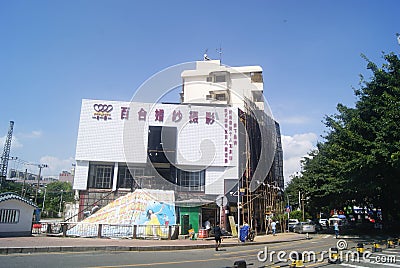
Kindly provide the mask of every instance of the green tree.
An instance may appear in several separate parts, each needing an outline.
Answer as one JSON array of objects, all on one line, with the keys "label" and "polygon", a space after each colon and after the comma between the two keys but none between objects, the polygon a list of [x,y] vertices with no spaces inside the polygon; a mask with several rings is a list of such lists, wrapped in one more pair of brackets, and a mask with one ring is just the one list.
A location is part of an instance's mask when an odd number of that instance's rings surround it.
[{"label": "green tree", "polygon": [[21,184],[4,180],[1,186],[0,193],[8,192],[12,192],[20,195],[21,193],[22,188]]},{"label": "green tree", "polygon": [[52,217],[56,217],[59,211],[62,212],[64,211],[64,203],[69,202],[74,202],[74,196],[72,186],[69,182],[62,182],[56,181],[58,182],[53,182],[46,185],[46,191],[42,191],[41,192],[41,197],[44,198],[44,193],[46,192],[46,194],[43,214]]},{"label": "green tree", "polygon": [[367,62],[367,68],[372,71],[373,75],[367,82],[363,76],[359,88],[354,91],[357,99],[354,109],[338,103],[337,109],[338,113],[325,118],[325,125],[330,129],[325,137],[325,142],[318,144],[318,150],[312,152],[302,161],[303,169],[300,183],[295,181],[293,186],[300,187],[310,196],[310,203],[319,210],[325,206],[332,208],[340,208],[350,205],[354,205],[381,208],[384,215],[384,220],[399,220],[398,206],[399,202],[400,173],[400,62],[397,55],[391,53],[382,55],[385,62],[380,69],[363,55]]}]

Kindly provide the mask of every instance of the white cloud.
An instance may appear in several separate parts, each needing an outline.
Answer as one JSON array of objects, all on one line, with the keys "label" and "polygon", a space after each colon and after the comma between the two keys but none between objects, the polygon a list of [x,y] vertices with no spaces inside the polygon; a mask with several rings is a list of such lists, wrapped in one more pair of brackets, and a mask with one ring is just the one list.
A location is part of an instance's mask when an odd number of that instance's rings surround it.
[{"label": "white cloud", "polygon": [[306,124],[312,121],[309,117],[303,116],[293,116],[289,117],[285,117],[279,118],[278,122],[281,124],[293,124],[297,125],[302,124]]},{"label": "white cloud", "polygon": [[42,136],[42,132],[40,131],[32,131],[31,134],[31,136],[36,138],[37,137],[41,137]]},{"label": "white cloud", "polygon": [[296,134],[292,136],[288,136],[282,135],[282,143],[284,159],[284,177],[286,183],[290,181],[290,176],[301,170],[300,160],[310,152],[311,150],[316,148],[317,136],[315,133],[306,133],[302,134]]},{"label": "white cloud", "polygon": [[[23,144],[19,141],[17,137],[13,136],[12,135],[11,146],[11,150],[14,149],[18,148],[22,148],[23,146]],[[4,137],[0,137],[0,145],[1,151],[2,153],[5,144],[6,138],[8,136],[2,136]]]},{"label": "white cloud", "polygon": [[70,171],[72,167],[72,164],[76,161],[71,157],[67,159],[60,159],[56,157],[52,156],[44,156],[40,158],[40,164],[47,164],[47,168],[42,169],[42,174],[45,176],[58,176],[63,171]]},{"label": "white cloud", "polygon": [[29,133],[20,133],[16,135],[19,137],[29,139],[33,139],[42,137],[43,132],[38,130],[34,130]]},{"label": "white cloud", "polygon": [[[12,136],[11,146],[11,150],[21,148],[23,147],[23,145],[20,141],[20,139],[23,140],[26,138],[34,139],[35,138],[39,138],[42,136],[42,132],[40,131],[33,131],[29,133],[25,133],[17,134]],[[1,151],[3,150],[5,143],[7,135],[0,137],[0,147]]]}]

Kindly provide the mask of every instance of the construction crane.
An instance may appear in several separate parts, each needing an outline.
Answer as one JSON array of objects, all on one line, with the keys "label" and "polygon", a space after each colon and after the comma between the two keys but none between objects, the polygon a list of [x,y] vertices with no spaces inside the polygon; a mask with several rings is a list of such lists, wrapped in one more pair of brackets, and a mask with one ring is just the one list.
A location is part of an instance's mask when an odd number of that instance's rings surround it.
[{"label": "construction crane", "polygon": [[1,157],[1,161],[0,178],[0,190],[4,180],[6,179],[8,166],[9,157],[11,146],[12,136],[14,124],[14,121],[10,121],[10,124],[7,136],[5,142],[3,153]]}]

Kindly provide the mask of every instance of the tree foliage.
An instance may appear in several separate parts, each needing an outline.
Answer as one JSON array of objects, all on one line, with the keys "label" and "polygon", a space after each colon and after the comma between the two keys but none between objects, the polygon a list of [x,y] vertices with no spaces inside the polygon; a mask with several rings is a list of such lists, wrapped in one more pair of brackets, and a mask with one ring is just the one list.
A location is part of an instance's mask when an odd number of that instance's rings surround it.
[{"label": "tree foliage", "polygon": [[325,137],[325,141],[317,145],[317,150],[311,152],[302,162],[303,169],[301,176],[295,177],[288,186],[287,192],[303,191],[309,198],[309,207],[315,210],[323,210],[353,205],[381,208],[384,215],[384,220],[392,220],[399,219],[398,207],[399,203],[400,177],[400,61],[397,55],[392,53],[382,55],[385,62],[380,69],[363,55],[367,62],[367,69],[371,70],[373,75],[368,82],[361,76],[360,88],[354,91],[357,100],[354,109],[341,104],[337,104],[337,114],[326,116],[324,121],[328,131]]},{"label": "tree foliage", "polygon": [[64,204],[67,202],[74,202],[74,197],[73,193],[72,186],[69,182],[62,182],[56,181],[46,185],[46,190],[41,192],[41,196],[44,201],[44,209],[43,214],[50,217],[54,217],[58,215],[58,212],[64,212]]}]

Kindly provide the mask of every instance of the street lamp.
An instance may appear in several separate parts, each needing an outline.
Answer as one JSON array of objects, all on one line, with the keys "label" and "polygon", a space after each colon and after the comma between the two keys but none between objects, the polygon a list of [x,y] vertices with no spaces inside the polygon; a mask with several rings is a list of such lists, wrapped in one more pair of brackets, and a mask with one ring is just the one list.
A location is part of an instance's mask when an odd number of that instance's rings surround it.
[{"label": "street lamp", "polygon": [[46,164],[40,164],[38,165],[39,171],[39,172],[37,180],[37,185],[35,197],[35,202],[37,205],[37,203],[39,188],[41,173],[42,168],[45,168],[49,166]]}]

